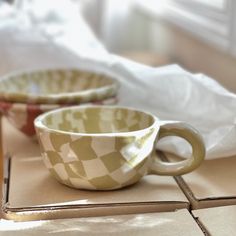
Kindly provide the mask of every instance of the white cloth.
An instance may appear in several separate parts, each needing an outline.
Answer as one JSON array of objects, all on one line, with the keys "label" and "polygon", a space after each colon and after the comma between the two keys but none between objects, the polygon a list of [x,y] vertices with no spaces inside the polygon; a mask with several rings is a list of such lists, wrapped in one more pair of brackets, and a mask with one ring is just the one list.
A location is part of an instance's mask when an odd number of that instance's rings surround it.
[{"label": "white cloth", "polygon": [[[235,124],[236,96],[225,89],[215,81],[205,75],[189,73],[177,65],[173,65],[157,68],[148,67],[109,53],[95,37],[81,16],[75,3],[62,0],[57,2],[57,8],[47,0],[46,6],[39,11],[39,4],[23,5],[22,9],[14,9],[5,4],[0,4],[0,54],[2,59],[0,65],[0,75],[11,71],[41,68],[64,67],[75,67],[97,71],[107,72],[117,77],[121,84],[119,95],[121,105],[130,106],[151,112],[164,120],[179,120],[184,121],[192,125],[200,131],[204,138],[207,151],[207,159],[230,156],[236,154],[236,128]],[[189,146],[179,139],[169,138],[158,143],[158,148],[187,157],[191,151]]]}]

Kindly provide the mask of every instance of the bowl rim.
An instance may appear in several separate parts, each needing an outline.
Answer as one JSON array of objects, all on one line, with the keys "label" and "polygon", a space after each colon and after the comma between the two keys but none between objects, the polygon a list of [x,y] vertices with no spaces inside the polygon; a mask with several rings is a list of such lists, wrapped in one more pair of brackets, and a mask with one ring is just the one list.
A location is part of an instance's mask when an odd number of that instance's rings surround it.
[{"label": "bowl rim", "polygon": [[80,106],[84,105],[100,103],[111,101],[117,102],[116,101],[118,100],[118,96],[111,96],[113,97],[106,98],[102,100],[96,100],[89,102],[77,104],[63,103],[64,104],[59,103],[51,104],[47,104],[35,103],[37,104],[31,103],[21,103],[8,101],[0,100],[0,111],[3,104],[3,106],[12,105],[12,106],[14,105],[13,109],[17,109],[15,110],[21,109],[25,109],[26,106],[28,106],[32,109],[38,109],[40,106],[40,108],[53,109],[61,108],[65,107],[74,106],[80,105]]},{"label": "bowl rim", "polygon": [[[95,70],[82,69],[74,67],[65,67],[67,68],[59,67],[54,68],[37,69],[25,70],[20,70],[8,73],[0,77],[0,86],[5,81],[12,80],[10,79],[25,74],[33,74],[42,72],[59,71],[75,71],[87,73],[96,74],[102,76],[103,78],[111,83],[101,87],[97,88],[93,88],[84,90],[69,92],[61,92],[57,94],[55,93],[49,94],[37,95],[26,93],[18,92],[14,92],[0,91],[0,100],[8,102],[22,103],[41,104],[39,103],[48,104],[52,104],[59,103],[61,104],[68,103],[67,100],[69,100],[72,104],[73,102],[78,104],[82,103],[96,100],[97,101],[105,99],[116,95],[118,89],[120,85],[117,79],[107,73],[103,72],[99,72]],[[99,98],[93,99],[88,98],[93,94],[99,95]]]}]

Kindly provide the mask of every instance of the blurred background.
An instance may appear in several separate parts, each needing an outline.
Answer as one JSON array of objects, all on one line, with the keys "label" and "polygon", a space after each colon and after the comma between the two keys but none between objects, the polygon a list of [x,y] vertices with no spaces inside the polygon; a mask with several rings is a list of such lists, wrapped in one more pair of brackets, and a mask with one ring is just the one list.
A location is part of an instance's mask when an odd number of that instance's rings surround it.
[{"label": "blurred background", "polygon": [[189,70],[195,72],[202,72],[216,79],[229,89],[236,91],[236,62],[235,58],[236,54],[236,0],[175,0],[171,1],[165,0],[160,1],[150,0],[141,1],[133,0],[120,1],[118,0],[87,0],[83,1],[84,9],[84,15],[97,35],[110,51],[129,57],[135,60],[155,66],[172,63],[177,63]]},{"label": "blurred background", "polygon": [[[159,66],[176,63],[188,70],[192,72],[201,72],[217,80],[224,86],[232,91],[236,92],[236,85],[235,81],[236,71],[236,0],[161,0],[163,1],[149,0],[142,1],[136,0],[128,0],[124,1],[116,0],[66,0],[76,4],[93,31],[97,37],[111,53],[115,53],[139,62],[152,66]],[[40,12],[42,8],[47,7],[48,2],[44,0],[39,1],[35,0],[13,1],[8,2],[22,7],[22,5],[37,4],[36,9]],[[60,1],[55,1],[55,7]]]}]

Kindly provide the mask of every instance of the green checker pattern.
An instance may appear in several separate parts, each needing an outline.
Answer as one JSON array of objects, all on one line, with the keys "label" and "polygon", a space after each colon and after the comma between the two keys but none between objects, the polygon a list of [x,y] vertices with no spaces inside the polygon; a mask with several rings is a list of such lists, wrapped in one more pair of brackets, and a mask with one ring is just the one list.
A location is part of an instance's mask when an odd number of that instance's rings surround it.
[{"label": "green checker pattern", "polygon": [[[152,128],[146,130],[138,135],[118,136],[105,136],[107,135],[96,136],[90,135],[86,136],[52,132],[48,132],[43,129],[38,129],[38,132],[43,159],[46,166],[54,177],[60,182],[71,187],[82,189],[101,190],[107,190],[116,189],[130,185],[136,182],[147,173],[151,158],[147,158],[151,153],[153,149],[153,144],[157,133]],[[150,126],[151,118],[138,113],[126,114],[121,110],[115,114],[105,109],[90,109],[78,112],[67,110],[60,115],[50,116],[46,118],[46,123],[54,128],[58,127],[62,130],[70,130],[75,132],[82,131],[88,133],[92,130],[99,132],[115,132],[122,130],[131,131]],[[117,121],[122,121],[116,123],[114,122],[109,126],[102,123],[111,115]],[[91,116],[94,119],[90,120]],[[89,113],[96,112],[93,114]]]}]

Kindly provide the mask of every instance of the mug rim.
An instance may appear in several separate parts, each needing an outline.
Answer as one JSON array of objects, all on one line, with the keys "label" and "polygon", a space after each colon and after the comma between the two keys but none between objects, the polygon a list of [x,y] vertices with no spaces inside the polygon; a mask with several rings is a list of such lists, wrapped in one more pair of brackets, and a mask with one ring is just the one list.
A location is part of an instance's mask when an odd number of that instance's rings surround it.
[{"label": "mug rim", "polygon": [[[46,112],[40,115],[34,120],[34,125],[37,133],[37,129],[42,129],[48,132],[53,133],[69,135],[78,136],[85,136],[90,137],[88,136],[105,137],[123,137],[132,135],[134,136],[144,132],[145,131],[152,129],[159,130],[159,126],[158,124],[159,118],[152,114],[152,113],[137,109],[132,107],[124,106],[101,105],[100,105],[74,105],[76,106],[64,107],[60,108]],[[44,124],[43,125],[43,120],[48,116],[55,113],[59,113],[65,110],[70,110],[72,109],[81,110],[86,108],[92,108],[90,109],[97,108],[118,109],[123,109],[132,111],[136,112],[140,112],[152,117],[153,118],[153,122],[152,124],[145,128],[132,131],[118,132],[114,132],[88,133],[84,133],[68,131],[64,131],[59,129],[50,128]]]}]

